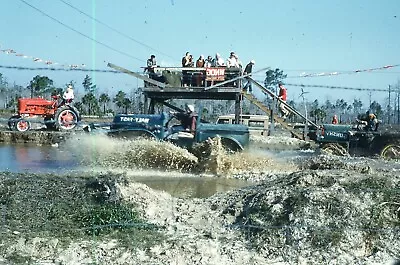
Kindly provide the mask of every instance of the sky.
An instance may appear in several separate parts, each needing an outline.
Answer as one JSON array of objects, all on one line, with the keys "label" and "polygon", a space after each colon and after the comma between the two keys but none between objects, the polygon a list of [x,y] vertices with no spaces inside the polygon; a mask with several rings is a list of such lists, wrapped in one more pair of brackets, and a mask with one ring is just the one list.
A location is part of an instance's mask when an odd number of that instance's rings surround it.
[{"label": "sky", "polygon": [[[201,55],[215,55],[218,51],[226,60],[232,50],[236,52],[244,65],[254,58],[256,62],[253,72],[268,67],[281,69],[289,76],[286,80],[289,100],[300,100],[301,88],[290,84],[333,86],[356,88],[387,89],[389,85],[396,85],[400,77],[400,43],[400,2],[396,0],[319,0],[283,0],[279,1],[261,0],[240,1],[236,0],[204,0],[200,1],[184,0],[145,0],[141,1],[123,0],[1,0],[1,25],[0,50],[13,49],[16,53],[54,62],[53,67],[59,68],[63,65],[85,65],[84,69],[112,70],[106,66],[110,62],[133,71],[140,71],[151,54],[155,53],[159,66],[180,66],[181,59],[188,50],[196,59]],[[56,86],[62,87],[72,80],[76,81],[76,91],[83,91],[81,83],[87,73],[100,90],[112,94],[120,90],[129,91],[143,83],[130,75],[95,72],[25,70],[0,68],[0,72],[11,82],[26,86],[35,75],[45,75],[52,79]],[[345,89],[305,87],[308,101],[345,99],[350,102],[357,98],[367,103],[371,98],[385,104],[388,92],[378,91],[371,92]],[[0,52],[0,65],[20,67],[49,67],[43,62],[35,62],[30,58]],[[365,72],[354,73],[355,70],[380,68],[391,64],[396,67]],[[340,74],[315,77],[301,77],[304,74],[334,73]],[[265,71],[255,74],[255,79],[264,81]]]}]

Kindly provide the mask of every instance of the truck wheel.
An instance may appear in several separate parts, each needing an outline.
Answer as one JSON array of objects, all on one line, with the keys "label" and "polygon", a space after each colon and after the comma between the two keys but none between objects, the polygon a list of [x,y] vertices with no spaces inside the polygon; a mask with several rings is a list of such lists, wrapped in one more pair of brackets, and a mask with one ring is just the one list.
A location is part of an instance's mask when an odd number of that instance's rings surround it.
[{"label": "truck wheel", "polygon": [[19,119],[21,120],[16,121],[14,127],[15,125],[15,130],[21,132],[25,132],[29,130],[30,130],[31,126],[29,121],[23,119]]},{"label": "truck wheel", "polygon": [[324,153],[334,155],[340,156],[344,156],[348,155],[348,151],[342,146],[338,144],[334,143],[329,143],[324,145],[323,144],[322,148],[321,148]]},{"label": "truck wheel", "polygon": [[387,144],[382,150],[380,155],[385,159],[400,159],[400,144]]},{"label": "truck wheel", "polygon": [[75,128],[77,124],[78,120],[78,114],[72,109],[67,106],[62,106],[64,107],[59,108],[56,113],[55,116],[55,126],[57,130],[71,130]]},{"label": "truck wheel", "polygon": [[237,152],[242,151],[242,148],[235,142],[231,140],[226,138],[222,138],[221,141],[222,146],[226,152],[227,151],[229,153],[233,153]]}]

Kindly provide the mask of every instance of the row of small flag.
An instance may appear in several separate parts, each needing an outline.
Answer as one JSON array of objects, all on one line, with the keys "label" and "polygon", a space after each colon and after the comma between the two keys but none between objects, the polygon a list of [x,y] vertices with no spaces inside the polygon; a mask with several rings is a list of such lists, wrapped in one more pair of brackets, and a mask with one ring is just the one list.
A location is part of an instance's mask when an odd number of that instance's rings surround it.
[{"label": "row of small flag", "polygon": [[61,67],[75,69],[81,69],[87,66],[84,64],[63,64],[51,61],[52,60],[45,60],[37,57],[25,55],[21,53],[17,53],[15,50],[11,49],[0,49],[0,52],[6,54],[14,55],[18,57],[21,57],[27,59],[32,59],[34,62],[43,63],[47,65],[57,65]]}]

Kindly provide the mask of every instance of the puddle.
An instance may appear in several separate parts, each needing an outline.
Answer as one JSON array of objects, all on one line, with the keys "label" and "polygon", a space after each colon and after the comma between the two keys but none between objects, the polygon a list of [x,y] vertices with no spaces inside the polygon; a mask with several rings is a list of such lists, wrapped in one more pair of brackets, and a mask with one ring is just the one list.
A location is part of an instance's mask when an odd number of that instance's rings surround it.
[{"label": "puddle", "polygon": [[145,177],[135,177],[134,180],[138,182],[142,183],[148,186],[153,189],[158,190],[164,191],[170,194],[175,197],[184,198],[206,198],[211,196],[217,193],[221,193],[229,191],[234,189],[248,186],[252,185],[252,182],[242,180],[234,179],[217,178],[199,177],[158,177],[160,176],[152,177],[149,176]]}]

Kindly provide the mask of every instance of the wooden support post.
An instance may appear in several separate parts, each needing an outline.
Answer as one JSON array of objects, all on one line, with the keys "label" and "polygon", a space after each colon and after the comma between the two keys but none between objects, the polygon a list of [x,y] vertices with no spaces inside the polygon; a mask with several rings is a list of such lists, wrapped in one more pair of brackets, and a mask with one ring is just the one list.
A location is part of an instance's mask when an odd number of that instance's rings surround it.
[{"label": "wooden support post", "polygon": [[148,114],[149,112],[149,99],[145,94],[144,99],[144,114]]},{"label": "wooden support post", "polygon": [[154,114],[155,112],[155,100],[153,99],[151,99],[149,109],[149,114]]},{"label": "wooden support post", "polygon": [[268,136],[271,136],[274,132],[275,128],[274,123],[274,113],[272,107],[270,110],[270,125],[268,133]]},{"label": "wooden support post", "polygon": [[240,123],[240,117],[242,96],[239,92],[237,95],[236,93],[235,106],[235,123],[238,124]]}]

